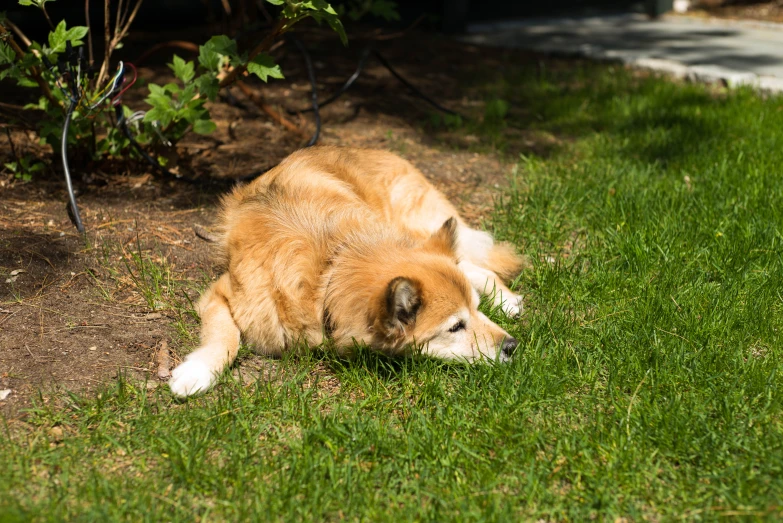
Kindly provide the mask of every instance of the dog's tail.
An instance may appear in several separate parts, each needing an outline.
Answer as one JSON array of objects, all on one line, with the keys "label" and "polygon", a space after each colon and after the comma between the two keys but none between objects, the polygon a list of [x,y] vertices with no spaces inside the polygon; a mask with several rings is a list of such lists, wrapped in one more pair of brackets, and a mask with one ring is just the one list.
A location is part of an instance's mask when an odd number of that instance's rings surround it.
[{"label": "dog's tail", "polygon": [[504,242],[493,244],[487,255],[486,266],[501,277],[505,281],[510,281],[514,279],[525,266],[525,261],[523,257],[518,254],[513,246]]},{"label": "dog's tail", "polygon": [[224,274],[205,292],[198,304],[198,312],[202,320],[201,346],[185,358],[184,362],[174,369],[169,385],[173,393],[183,397],[203,392],[209,389],[223,370],[235,360],[239,348],[241,335],[240,331],[232,317],[228,301],[231,291],[229,274]]}]

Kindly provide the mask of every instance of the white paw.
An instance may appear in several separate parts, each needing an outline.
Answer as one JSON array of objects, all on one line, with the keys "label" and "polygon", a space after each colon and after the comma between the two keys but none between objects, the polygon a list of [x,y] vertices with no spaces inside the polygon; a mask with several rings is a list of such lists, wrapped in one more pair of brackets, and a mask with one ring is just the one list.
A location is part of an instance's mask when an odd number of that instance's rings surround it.
[{"label": "white paw", "polygon": [[214,383],[216,379],[216,375],[206,364],[196,359],[191,360],[186,360],[172,371],[172,375],[169,381],[169,386],[174,395],[185,397],[203,392],[209,389]]},{"label": "white paw", "polygon": [[511,317],[516,317],[520,316],[523,310],[523,300],[522,296],[512,294],[509,296],[502,296],[502,302],[501,307],[505,314]]}]

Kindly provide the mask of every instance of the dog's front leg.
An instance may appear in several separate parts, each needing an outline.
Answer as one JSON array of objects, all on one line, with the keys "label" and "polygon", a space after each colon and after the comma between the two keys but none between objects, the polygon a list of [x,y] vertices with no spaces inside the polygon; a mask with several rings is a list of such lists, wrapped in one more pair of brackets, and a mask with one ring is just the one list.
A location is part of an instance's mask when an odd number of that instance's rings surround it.
[{"label": "dog's front leg", "polygon": [[227,298],[230,294],[230,281],[228,275],[224,275],[210,287],[200,300],[198,307],[202,321],[201,346],[185,358],[184,362],[174,369],[169,385],[175,395],[184,397],[206,391],[213,385],[219,375],[236,357],[240,343],[241,334],[232,317]]},{"label": "dog's front leg", "polygon": [[515,317],[520,315],[523,309],[523,298],[509,289],[499,277],[498,275],[487,269],[478,266],[468,261],[463,260],[459,262],[459,266],[468,279],[472,287],[482,295],[487,295],[491,297],[495,306],[500,306],[505,313],[510,316]]}]

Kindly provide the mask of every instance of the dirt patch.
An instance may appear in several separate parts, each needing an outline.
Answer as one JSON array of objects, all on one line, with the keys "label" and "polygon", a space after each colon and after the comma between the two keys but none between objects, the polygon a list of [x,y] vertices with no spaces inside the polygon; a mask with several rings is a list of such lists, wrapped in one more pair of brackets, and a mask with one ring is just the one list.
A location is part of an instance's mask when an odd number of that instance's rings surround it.
[{"label": "dirt patch", "polygon": [[[193,234],[194,224],[208,225],[221,189],[159,179],[146,163],[116,162],[72,164],[82,217],[88,233],[86,242],[76,234],[65,212],[66,195],[60,172],[41,173],[32,183],[22,183],[6,172],[0,178],[0,389],[13,391],[0,405],[0,412],[10,416],[31,404],[37,390],[93,390],[124,371],[135,378],[154,380],[157,374],[156,349],[166,339],[175,354],[192,344],[197,322],[182,310],[214,274],[207,245]],[[468,220],[476,225],[487,215],[498,187],[504,185],[511,168],[503,153],[475,137],[428,125],[433,109],[407,93],[386,70],[374,62],[349,93],[322,111],[323,127],[320,143],[391,149],[414,163],[451,198]],[[174,150],[172,167],[185,176],[231,178],[271,166],[302,145],[302,137],[284,130],[253,106],[237,89],[231,93],[243,108],[222,101],[209,105],[218,129],[211,137],[189,136]],[[505,64],[530,60],[527,54],[484,49],[418,34],[412,39],[387,42],[382,50],[401,72],[444,105],[479,119],[485,96],[467,86],[470,76]],[[276,107],[306,107],[309,89],[299,55],[285,51],[278,57],[288,80],[255,87]],[[313,46],[320,93],[333,93],[354,70],[357,51],[326,43]],[[37,137],[22,125],[7,125],[17,153],[51,159],[51,150],[36,144]],[[173,80],[164,64],[147,64],[139,69],[141,78],[162,83]],[[8,161],[12,156],[8,141],[0,139],[0,155]],[[312,130],[309,116],[292,116],[295,123]],[[126,101],[134,109],[145,108],[138,93]],[[23,93],[12,92],[7,101],[23,103]],[[525,142],[520,148],[535,148],[541,144]],[[312,42],[327,42],[315,32]]]},{"label": "dirt patch", "polygon": [[783,3],[779,0],[767,1],[745,0],[698,0],[688,12],[689,15],[698,15],[721,18],[740,20],[753,20],[779,23],[783,22]]}]

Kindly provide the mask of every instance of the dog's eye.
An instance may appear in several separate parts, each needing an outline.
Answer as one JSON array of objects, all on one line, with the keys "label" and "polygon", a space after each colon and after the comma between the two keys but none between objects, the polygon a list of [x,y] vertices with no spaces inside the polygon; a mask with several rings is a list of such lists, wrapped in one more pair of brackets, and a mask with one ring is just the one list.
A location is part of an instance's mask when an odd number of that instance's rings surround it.
[{"label": "dog's eye", "polygon": [[457,332],[466,328],[466,323],[462,320],[460,320],[448,330],[449,332],[453,333]]}]

